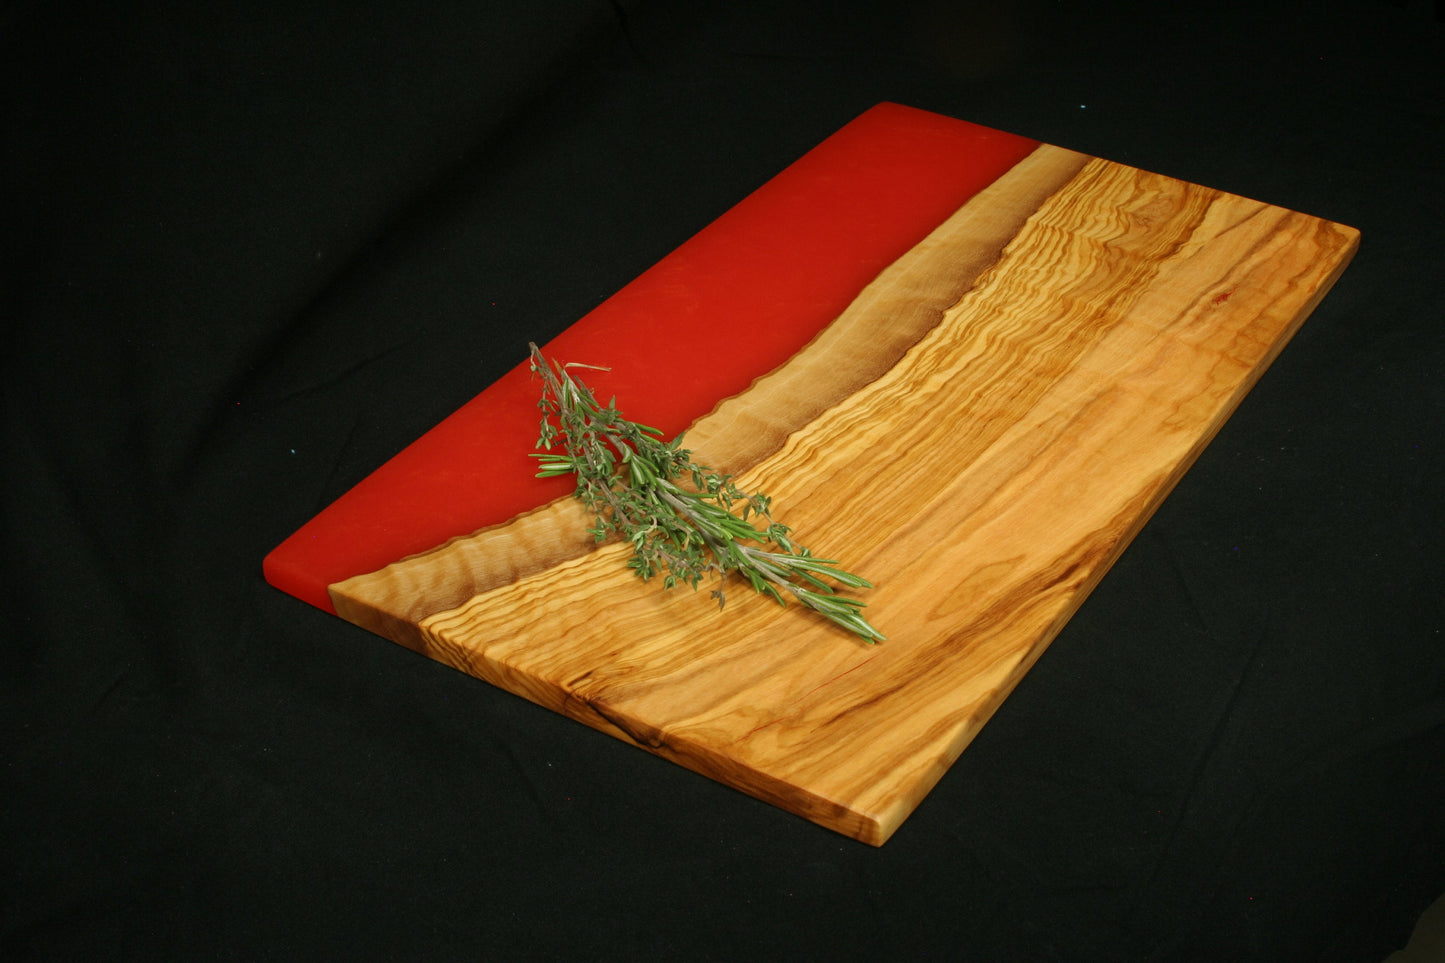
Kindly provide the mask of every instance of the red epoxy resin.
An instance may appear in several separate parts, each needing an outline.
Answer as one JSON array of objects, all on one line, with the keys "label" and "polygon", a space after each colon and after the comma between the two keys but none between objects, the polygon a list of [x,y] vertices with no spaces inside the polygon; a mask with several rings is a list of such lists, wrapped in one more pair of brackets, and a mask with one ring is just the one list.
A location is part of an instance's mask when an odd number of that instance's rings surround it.
[{"label": "red epoxy resin", "polygon": [[[895,104],[880,104],[842,128],[542,348],[549,358],[611,367],[581,375],[603,400],[614,394],[626,416],[673,435],[795,354],[847,307],[864,286],[961,206],[1039,146],[1033,140]],[[533,510],[573,490],[569,479],[538,480],[530,453],[537,437],[539,387],[523,362],[326,508],[268,555],[263,570],[269,583],[327,611],[334,611],[326,586]]]}]

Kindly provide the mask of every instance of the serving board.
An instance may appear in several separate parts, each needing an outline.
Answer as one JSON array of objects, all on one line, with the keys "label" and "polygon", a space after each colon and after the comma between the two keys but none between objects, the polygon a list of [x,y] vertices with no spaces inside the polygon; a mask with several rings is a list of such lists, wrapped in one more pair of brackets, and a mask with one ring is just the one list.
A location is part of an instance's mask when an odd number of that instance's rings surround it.
[{"label": "serving board", "polygon": [[906,819],[1036,660],[1344,269],[1359,242],[1356,230],[1331,222],[915,109],[883,103],[846,126],[542,349],[560,361],[610,366],[585,378],[633,419],[686,434],[695,458],[772,495],[775,513],[803,544],[873,581],[864,613],[888,638],[872,646],[795,605],[783,608],[736,585],[721,612],[706,593],[642,583],[626,568],[627,546],[592,543],[587,515],[564,481],[533,479],[538,393],[517,343],[518,367],[312,520],[265,559],[271,583],[391,640],[850,837],[880,846]]}]

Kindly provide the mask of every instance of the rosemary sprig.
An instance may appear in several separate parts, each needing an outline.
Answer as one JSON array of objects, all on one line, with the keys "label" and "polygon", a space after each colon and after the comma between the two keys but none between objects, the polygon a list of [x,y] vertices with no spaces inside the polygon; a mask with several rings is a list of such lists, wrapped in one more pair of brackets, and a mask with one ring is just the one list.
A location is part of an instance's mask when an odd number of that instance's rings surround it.
[{"label": "rosemary sprig", "polygon": [[[836,593],[833,583],[848,588],[871,588],[869,581],[838,568],[837,561],[818,558],[790,538],[790,528],[771,519],[769,496],[740,490],[728,476],[693,462],[681,436],[664,443],[659,429],[629,421],[617,410],[615,397],[606,407],[598,403],[588,387],[569,373],[574,368],[605,370],[589,365],[548,363],[535,344],[530,345],[532,371],[543,380],[541,430],[537,444],[541,478],[576,474],[576,495],[595,516],[591,533],[598,543],[614,535],[630,543],[634,552],[628,564],[643,581],[661,573],[665,589],[684,582],[696,589],[704,577],[737,572],[757,591],[786,606],[788,596],[870,643],[885,639],[860,613],[866,603]],[[710,593],[722,608],[726,599],[721,583]]]}]

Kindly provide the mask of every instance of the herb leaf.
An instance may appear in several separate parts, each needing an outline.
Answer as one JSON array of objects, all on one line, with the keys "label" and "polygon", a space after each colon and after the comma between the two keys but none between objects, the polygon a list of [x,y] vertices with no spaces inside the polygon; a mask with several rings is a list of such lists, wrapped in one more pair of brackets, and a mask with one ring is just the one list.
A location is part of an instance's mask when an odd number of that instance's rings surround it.
[{"label": "herb leaf", "polygon": [[[573,368],[604,370],[591,365],[550,363],[532,343],[530,368],[543,381],[541,429],[537,443],[538,477],[577,476],[576,495],[595,516],[591,533],[598,542],[614,536],[630,543],[634,552],[628,564],[643,581],[661,574],[665,589],[684,582],[696,589],[704,578],[738,572],[756,591],[785,606],[789,597],[870,643],[886,638],[861,615],[862,601],[837,594],[833,584],[858,590],[873,587],[866,579],[838,568],[838,562],[818,557],[792,540],[790,528],[773,520],[769,496],[740,490],[728,476],[693,462],[681,435],[666,443],[659,429],[625,420],[613,398],[606,406],[599,404],[588,387],[570,373]],[[710,593],[722,609],[727,597],[721,584]]]}]

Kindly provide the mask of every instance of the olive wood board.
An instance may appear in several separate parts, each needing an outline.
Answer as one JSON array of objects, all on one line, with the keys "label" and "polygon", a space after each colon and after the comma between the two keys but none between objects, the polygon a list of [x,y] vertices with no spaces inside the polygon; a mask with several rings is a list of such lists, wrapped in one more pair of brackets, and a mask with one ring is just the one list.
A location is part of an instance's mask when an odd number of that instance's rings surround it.
[{"label": "olive wood board", "polygon": [[[784,608],[733,584],[722,612],[706,593],[643,583],[626,567],[627,545],[592,543],[586,509],[553,488],[531,509],[326,582],[327,601],[341,617],[439,661],[838,832],[875,846],[884,843],[924,798],[1041,654],[1342,272],[1359,243],[1353,228],[1050,145],[1015,140],[1003,169],[857,288],[850,301],[796,348],[691,422],[685,441],[697,460],[732,473],[743,488],[766,491],[800,543],[873,581],[864,613],[888,638],[873,646],[794,605]],[[871,119],[962,130],[966,123],[884,104]],[[529,472],[536,407],[527,446],[481,460],[492,471]],[[572,348],[561,338],[543,350],[560,361],[612,366],[617,357],[557,355]],[[648,405],[646,377],[616,398],[625,414]],[[289,591],[287,551],[268,559],[268,578]],[[426,457],[465,447],[454,431]],[[885,122],[865,136],[890,136]],[[746,340],[745,324],[726,336]]]}]

